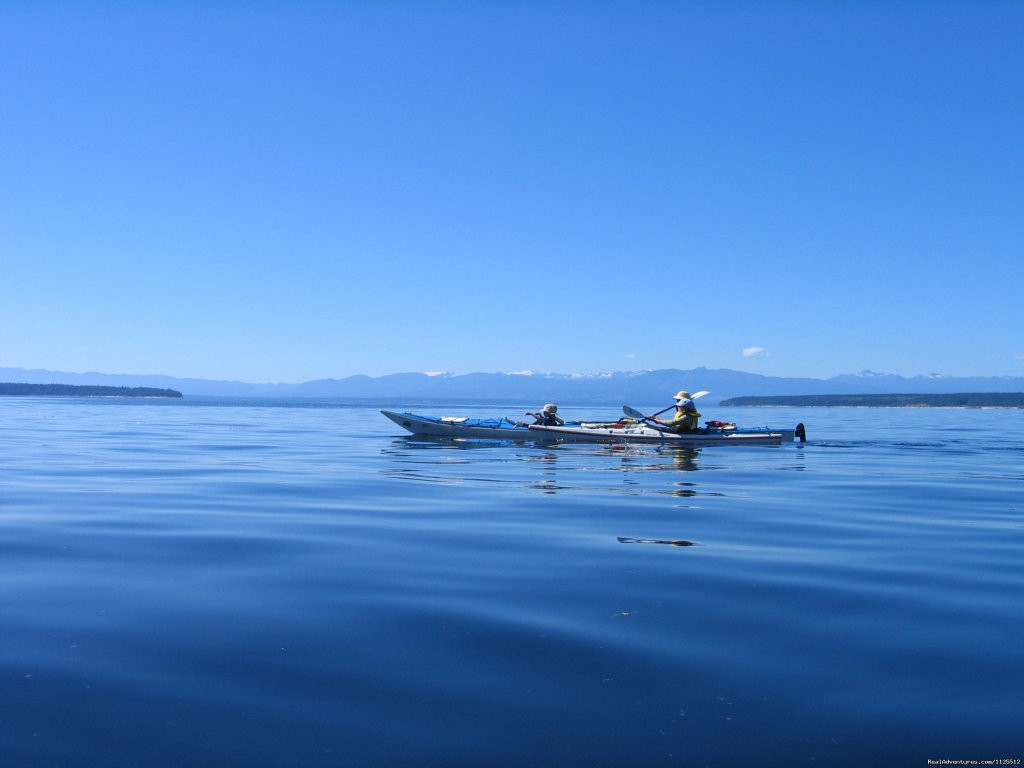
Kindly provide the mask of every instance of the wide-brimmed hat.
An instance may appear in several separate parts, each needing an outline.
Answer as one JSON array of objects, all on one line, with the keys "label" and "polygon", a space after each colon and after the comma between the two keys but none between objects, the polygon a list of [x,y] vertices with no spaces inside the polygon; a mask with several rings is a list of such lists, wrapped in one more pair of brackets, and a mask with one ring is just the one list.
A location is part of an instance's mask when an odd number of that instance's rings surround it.
[{"label": "wide-brimmed hat", "polygon": [[675,400],[687,399],[691,399],[690,393],[684,390],[680,390],[674,397]]},{"label": "wide-brimmed hat", "polygon": [[542,410],[546,413],[557,413],[557,405],[553,403],[545,404]]}]

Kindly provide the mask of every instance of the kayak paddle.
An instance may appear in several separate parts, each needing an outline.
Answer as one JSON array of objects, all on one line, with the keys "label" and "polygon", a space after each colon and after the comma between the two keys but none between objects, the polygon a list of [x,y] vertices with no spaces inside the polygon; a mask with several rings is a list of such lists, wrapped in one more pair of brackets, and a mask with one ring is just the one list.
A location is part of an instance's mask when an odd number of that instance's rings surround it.
[{"label": "kayak paddle", "polygon": [[674,431],[656,421],[653,416],[649,417],[637,410],[628,406],[623,406],[623,412],[629,417],[647,422],[655,429],[662,432],[669,432]]},{"label": "kayak paddle", "polygon": [[[636,409],[629,406],[623,406],[623,411],[625,415],[631,418],[643,420],[652,420],[654,416],[648,417]],[[662,411],[658,413],[665,412]]]},{"label": "kayak paddle", "polygon": [[[675,407],[674,404],[648,417],[637,410],[628,406],[623,406],[623,412],[628,416],[636,419],[651,420],[655,417]],[[708,391],[700,391],[695,393],[691,396],[691,400],[694,400],[711,393]]]}]

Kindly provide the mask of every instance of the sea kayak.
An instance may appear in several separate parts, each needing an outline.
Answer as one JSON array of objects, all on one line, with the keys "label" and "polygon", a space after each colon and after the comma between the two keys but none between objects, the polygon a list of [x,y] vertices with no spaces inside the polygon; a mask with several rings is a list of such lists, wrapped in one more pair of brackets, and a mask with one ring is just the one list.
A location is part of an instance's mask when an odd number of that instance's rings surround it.
[{"label": "sea kayak", "polygon": [[528,425],[508,418],[494,418],[480,419],[458,416],[429,416],[381,410],[383,415],[413,434],[443,437],[524,441],[630,442],[676,445],[715,445],[778,444],[804,438],[803,425],[798,425],[796,429],[760,429],[708,428],[694,432],[680,434],[643,425],[630,419],[623,419],[617,422],[567,422],[561,426]]},{"label": "sea kayak", "polygon": [[572,426],[567,424],[563,426],[529,425],[527,430],[560,441],[586,442],[641,443],[665,445],[690,445],[699,446],[722,445],[779,445],[784,442],[793,442],[796,437],[804,439],[804,425],[799,425],[794,429],[732,429],[710,427],[691,432],[679,433],[639,424],[628,425],[618,428]]},{"label": "sea kayak", "polygon": [[492,418],[480,419],[457,416],[446,416],[440,417],[419,415],[407,412],[403,413],[381,410],[382,414],[413,434],[461,438],[533,441],[553,440],[557,438],[538,433],[532,433],[524,423],[505,418]]}]

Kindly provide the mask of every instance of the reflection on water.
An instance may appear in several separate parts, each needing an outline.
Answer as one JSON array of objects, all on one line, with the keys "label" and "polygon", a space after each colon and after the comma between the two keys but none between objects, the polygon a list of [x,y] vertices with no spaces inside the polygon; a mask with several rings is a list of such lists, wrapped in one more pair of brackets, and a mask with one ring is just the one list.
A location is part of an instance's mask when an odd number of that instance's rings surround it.
[{"label": "reflection on water", "polygon": [[557,469],[558,453],[552,450],[546,450],[535,456],[528,456],[527,460],[532,462],[538,469],[540,477],[540,482],[526,482],[525,487],[535,490],[539,490],[547,494],[554,494],[561,490],[569,490],[566,486],[559,485],[557,479]]},{"label": "reflection on water", "polygon": [[[446,436],[424,435],[410,435],[395,436],[393,446],[411,449],[442,449],[446,448],[457,450],[486,449],[519,444],[515,441],[453,438]],[[384,453],[389,452],[385,449]]]},{"label": "reflection on water", "polygon": [[[652,472],[691,473],[701,469],[702,448],[694,446],[648,446],[632,444],[609,444],[522,442],[412,435],[397,437],[381,450],[381,454],[393,459],[380,470],[390,477],[450,484],[485,482],[515,483],[546,494],[584,490],[594,491],[596,478],[615,478],[604,484],[604,490],[628,494],[655,493],[685,498],[704,493],[715,495],[714,491],[700,491],[694,477],[653,484],[645,483],[641,475]],[[522,472],[509,471],[517,465],[522,465]],[[467,450],[475,452],[471,461],[466,454]],[[467,470],[453,472],[453,466]]]},{"label": "reflection on water", "polygon": [[629,537],[623,537],[621,536],[616,538],[620,543],[631,544],[661,544],[682,547],[694,546],[694,542],[686,540],[673,540],[651,539],[641,539]]}]

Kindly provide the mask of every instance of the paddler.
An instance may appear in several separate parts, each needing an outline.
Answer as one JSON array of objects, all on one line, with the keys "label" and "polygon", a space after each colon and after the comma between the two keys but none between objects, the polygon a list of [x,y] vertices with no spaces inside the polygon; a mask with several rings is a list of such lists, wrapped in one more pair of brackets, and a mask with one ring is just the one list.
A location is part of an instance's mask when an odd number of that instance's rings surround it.
[{"label": "paddler", "polygon": [[540,412],[525,412],[524,415],[531,416],[535,418],[535,424],[547,426],[560,426],[564,424],[564,420],[557,416],[557,405],[553,403],[546,403]]},{"label": "paddler", "polygon": [[678,432],[691,432],[698,429],[700,413],[697,409],[689,392],[681,389],[674,397],[675,401],[675,413],[672,419],[663,419],[654,417],[654,421],[665,425]]}]

